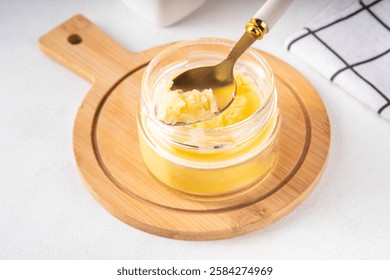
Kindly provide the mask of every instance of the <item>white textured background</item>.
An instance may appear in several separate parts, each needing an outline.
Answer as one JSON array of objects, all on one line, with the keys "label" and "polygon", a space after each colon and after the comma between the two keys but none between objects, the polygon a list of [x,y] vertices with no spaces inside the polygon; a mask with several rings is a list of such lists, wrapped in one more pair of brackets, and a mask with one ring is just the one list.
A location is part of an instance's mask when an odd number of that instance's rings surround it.
[{"label": "white textured background", "polygon": [[315,1],[297,0],[285,16],[266,39],[256,43],[257,47],[284,59],[302,72],[312,83],[323,98],[331,120],[332,140],[328,165],[315,190],[303,204],[290,214],[267,228],[245,236],[223,241],[203,242],[177,241],[154,236],[132,228],[111,216],[90,195],[79,177],[72,150],[72,126],[79,105],[90,87],[88,83],[44,56],[38,49],[37,38],[78,12],[82,13],[131,51],[135,52],[172,41],[200,37],[220,37],[238,39],[243,31],[243,26],[261,4],[260,0],[235,1],[210,0],[192,15],[169,28],[159,28],[132,14],[121,1],[104,0],[96,1],[83,0],[73,1],[58,0],[12,1],[0,0],[0,255],[1,259],[170,259],[256,258],[265,259],[390,259],[390,125],[287,52],[283,48],[284,39],[302,27],[328,4],[326,0]]}]

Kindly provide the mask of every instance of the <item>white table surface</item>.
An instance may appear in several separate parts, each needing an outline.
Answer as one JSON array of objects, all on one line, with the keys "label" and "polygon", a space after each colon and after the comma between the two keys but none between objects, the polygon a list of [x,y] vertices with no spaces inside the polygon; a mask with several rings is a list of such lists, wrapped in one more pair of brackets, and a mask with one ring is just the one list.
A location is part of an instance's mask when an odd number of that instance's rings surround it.
[{"label": "white table surface", "polygon": [[294,66],[308,78],[322,97],[328,111],[331,123],[331,147],[327,167],[313,193],[295,210],[271,226],[248,235],[227,240],[207,242],[178,241],[155,236],[130,227],[109,214],[90,195],[79,176],[72,151],[72,128],[78,107],[89,88],[90,84],[51,60],[40,52],[37,41],[39,37],[76,13],[82,13],[131,51],[135,52],[173,41],[198,37],[221,37],[237,39],[243,31],[243,25],[259,6],[260,0],[234,1],[211,0],[190,16],[169,28],[161,28],[145,22],[127,9],[121,1],[104,0],[96,1],[81,0],[75,1],[56,0],[13,1],[0,0],[0,192],[0,259],[255,259],[390,259],[390,123],[385,121],[286,51],[283,44],[286,37],[302,27],[328,4],[327,0],[315,1],[297,0],[285,16],[264,41],[256,42],[256,46],[281,58]]}]

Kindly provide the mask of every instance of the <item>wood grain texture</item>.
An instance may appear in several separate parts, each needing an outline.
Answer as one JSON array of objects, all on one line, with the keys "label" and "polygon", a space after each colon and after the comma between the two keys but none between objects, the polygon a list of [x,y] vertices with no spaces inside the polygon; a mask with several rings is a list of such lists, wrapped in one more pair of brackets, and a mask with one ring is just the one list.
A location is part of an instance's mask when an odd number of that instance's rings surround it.
[{"label": "wood grain texture", "polygon": [[[137,54],[129,53],[83,16],[77,15],[45,35],[40,40],[41,49],[48,55],[90,81],[93,85],[79,109],[74,126],[74,152],[81,175],[92,194],[102,206],[119,219],[132,226],[150,233],[171,238],[189,240],[210,240],[228,238],[248,233],[266,226],[284,216],[303,201],[314,187],[324,168],[330,144],[330,129],[328,117],[322,101],[312,86],[300,73],[284,62],[266,53],[260,52],[271,65],[275,75],[282,120],[280,131],[280,153],[278,162],[270,176],[259,185],[231,196],[201,200],[194,199],[187,195],[180,194],[159,185],[146,170],[139,150],[136,120],[142,75],[148,63],[164,46],[157,47]],[[71,44],[67,38],[75,33],[83,40],[78,44]]]}]

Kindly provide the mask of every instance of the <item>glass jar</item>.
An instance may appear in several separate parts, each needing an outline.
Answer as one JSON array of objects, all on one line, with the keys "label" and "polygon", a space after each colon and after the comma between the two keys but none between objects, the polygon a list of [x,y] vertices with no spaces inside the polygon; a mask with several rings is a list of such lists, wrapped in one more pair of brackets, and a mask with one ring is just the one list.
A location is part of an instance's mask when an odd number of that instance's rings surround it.
[{"label": "glass jar", "polygon": [[249,48],[236,63],[234,70],[246,73],[252,77],[256,84],[262,103],[257,110],[249,117],[237,123],[223,127],[211,128],[197,128],[191,125],[183,126],[171,126],[158,120],[155,113],[159,92],[155,89],[157,84],[168,79],[172,79],[185,70],[203,66],[214,65],[224,60],[236,42],[224,39],[206,38],[181,42],[168,47],[157,55],[149,64],[144,74],[142,82],[142,90],[138,120],[138,128],[140,147],[144,162],[149,171],[161,184],[182,192],[198,196],[216,196],[228,194],[256,185],[269,174],[278,158],[277,146],[280,122],[276,88],[274,82],[274,77],[269,65],[257,51]]}]

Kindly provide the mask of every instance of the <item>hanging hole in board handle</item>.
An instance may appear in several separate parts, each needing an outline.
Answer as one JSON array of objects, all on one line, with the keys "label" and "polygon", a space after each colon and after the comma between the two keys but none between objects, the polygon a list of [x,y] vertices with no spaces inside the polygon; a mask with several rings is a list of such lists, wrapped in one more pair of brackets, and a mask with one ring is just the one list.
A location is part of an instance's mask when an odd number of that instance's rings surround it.
[{"label": "hanging hole in board handle", "polygon": [[81,43],[82,42],[82,38],[77,34],[73,34],[68,37],[68,42],[73,45],[76,45]]}]

